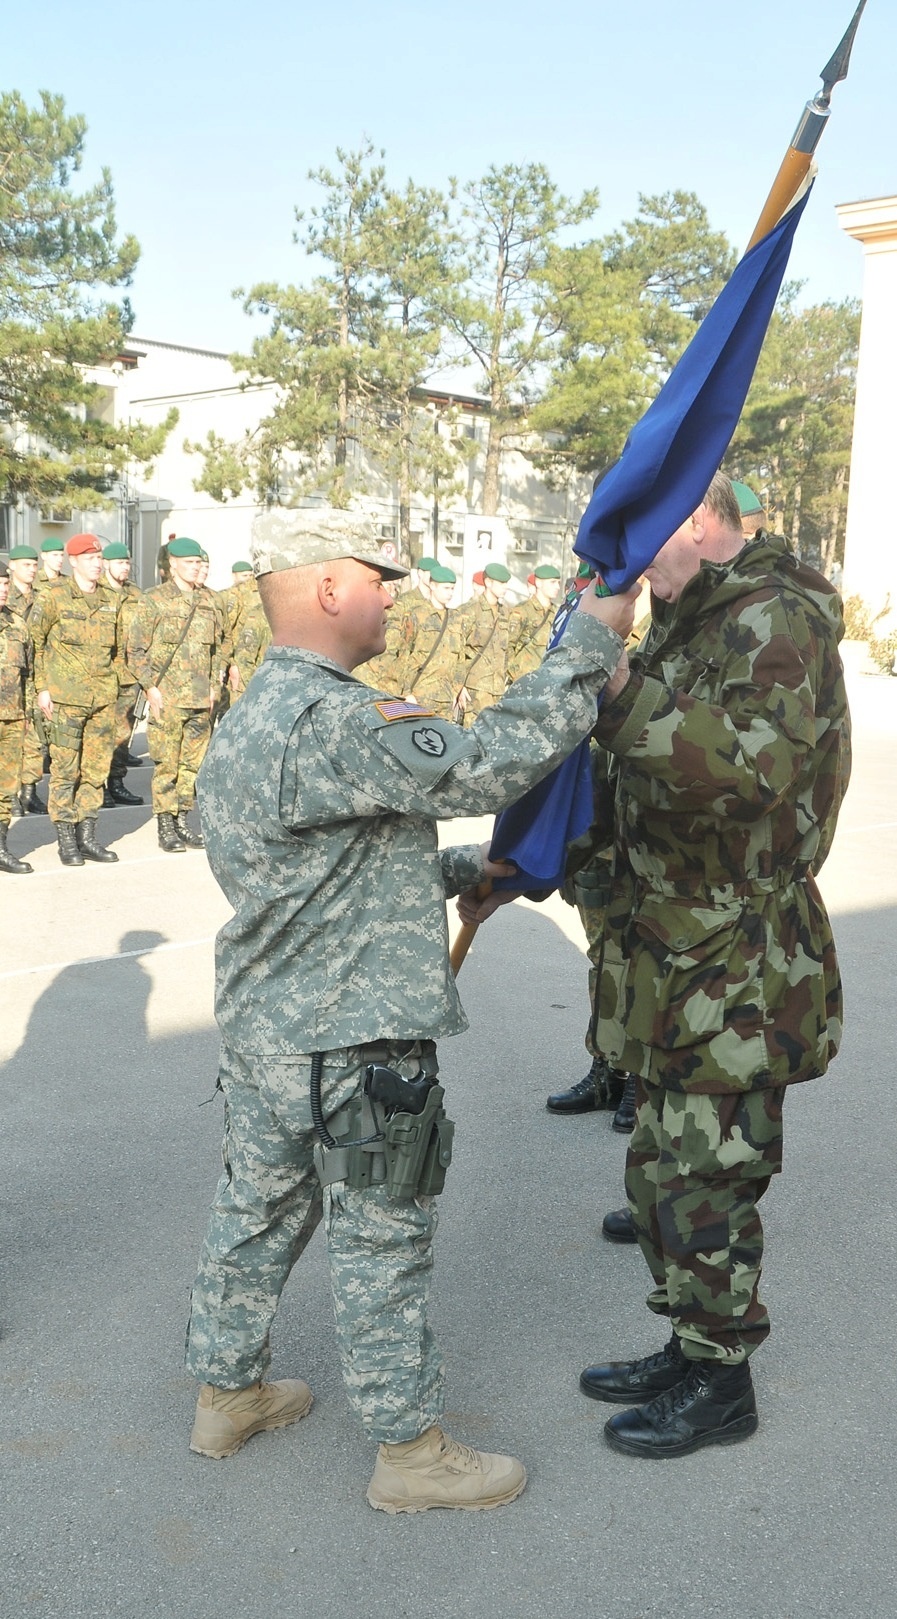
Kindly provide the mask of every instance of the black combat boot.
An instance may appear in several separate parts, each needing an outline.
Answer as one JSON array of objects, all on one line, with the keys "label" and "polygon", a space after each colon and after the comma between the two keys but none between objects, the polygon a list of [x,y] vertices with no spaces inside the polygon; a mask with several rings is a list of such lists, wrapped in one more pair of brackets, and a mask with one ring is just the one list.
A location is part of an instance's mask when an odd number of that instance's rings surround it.
[{"label": "black combat boot", "polygon": [[21,786],[19,797],[22,815],[31,814],[44,815],[48,813],[46,806],[39,796],[36,783],[32,782]]},{"label": "black combat boot", "polygon": [[750,1437],[758,1427],[756,1403],[748,1361],[732,1365],[704,1360],[692,1362],[684,1379],[667,1392],[659,1395],[646,1405],[619,1413],[605,1425],[605,1436],[612,1447],[638,1456],[653,1457],[682,1456],[706,1445],[731,1443]]},{"label": "black combat boot", "polygon": [[96,817],[88,817],[77,826],[77,840],[79,848],[86,859],[99,863],[118,863],[118,857],[115,853],[99,844],[96,837],[97,823]]},{"label": "black combat boot", "polygon": [[[144,805],[144,799],[130,791],[125,784],[124,778],[110,776],[104,790],[104,807],[111,807],[115,805],[140,806]],[[111,800],[111,804],[106,802],[107,796]]]},{"label": "black combat boot", "polygon": [[576,1114],[593,1110],[599,1106],[598,1090],[602,1080],[604,1067],[603,1059],[595,1056],[589,1071],[582,1079],[567,1089],[551,1095],[547,1098],[546,1106],[549,1111],[565,1114]]},{"label": "black combat boot", "polygon": [[108,780],[104,785],[103,794],[103,802],[101,807],[104,809],[110,809],[116,807],[116,802],[111,790]]},{"label": "black combat boot", "polygon": [[128,751],[125,757],[125,762],[127,769],[137,768],[142,766],[147,762],[143,756],[137,756]]},{"label": "black combat boot", "polygon": [[63,822],[57,822],[56,827],[59,857],[62,864],[66,866],[83,866],[85,861],[80,849],[77,836],[77,828],[73,823]]},{"label": "black combat boot", "polygon": [[158,833],[158,842],[161,849],[166,852],[186,852],[186,844],[181,840],[173,814],[164,812],[157,815]]},{"label": "black combat boot", "polygon": [[594,1399],[611,1403],[634,1405],[651,1400],[678,1385],[687,1376],[690,1366],[682,1352],[679,1339],[674,1333],[663,1350],[650,1356],[628,1362],[599,1364],[585,1369],[580,1376],[580,1387],[585,1394]]},{"label": "black combat boot", "polygon": [[19,860],[10,854],[7,847],[8,825],[2,824],[0,828],[0,870],[12,874],[31,874],[33,869],[31,865],[24,861]]},{"label": "black combat boot", "polygon": [[204,839],[201,832],[193,830],[187,820],[188,810],[180,809],[175,819],[175,823],[178,835],[187,848],[198,849],[205,849]]},{"label": "black combat boot", "polygon": [[636,1111],[636,1077],[632,1074],[627,1074],[621,1099],[616,1109],[612,1122],[612,1128],[621,1133],[631,1133],[635,1125]]},{"label": "black combat boot", "polygon": [[633,1217],[629,1208],[625,1207],[618,1210],[611,1211],[606,1214],[602,1222],[602,1233],[607,1240],[619,1243],[637,1243],[637,1237]]}]

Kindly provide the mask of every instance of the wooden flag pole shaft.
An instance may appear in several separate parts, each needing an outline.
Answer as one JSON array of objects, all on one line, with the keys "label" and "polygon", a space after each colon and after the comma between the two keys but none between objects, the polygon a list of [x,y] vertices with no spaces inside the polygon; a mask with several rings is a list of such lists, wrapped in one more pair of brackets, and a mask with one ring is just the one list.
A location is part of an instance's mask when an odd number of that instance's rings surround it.
[{"label": "wooden flag pole shaft", "polygon": [[[478,929],[478,924],[463,923],[456,937],[450,955],[450,962],[453,973],[457,976],[469,950]],[[476,894],[479,900],[485,899],[492,891],[492,879],[486,879],[477,887]]]},{"label": "wooden flag pole shaft", "polygon": [[746,250],[749,251],[772,230],[788,209],[809,174],[813,161],[813,154],[799,151],[791,146],[786,153]]}]

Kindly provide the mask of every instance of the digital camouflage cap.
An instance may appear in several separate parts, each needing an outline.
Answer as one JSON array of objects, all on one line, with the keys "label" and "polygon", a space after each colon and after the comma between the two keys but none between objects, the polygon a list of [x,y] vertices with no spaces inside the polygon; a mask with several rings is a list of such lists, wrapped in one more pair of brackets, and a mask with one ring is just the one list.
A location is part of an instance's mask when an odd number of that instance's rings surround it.
[{"label": "digital camouflage cap", "polygon": [[343,559],[352,559],[379,569],[385,578],[399,578],[407,575],[408,569],[394,562],[385,555],[371,521],[361,514],[332,508],[273,509],[262,514],[253,522],[250,552],[256,577],[275,572]]}]

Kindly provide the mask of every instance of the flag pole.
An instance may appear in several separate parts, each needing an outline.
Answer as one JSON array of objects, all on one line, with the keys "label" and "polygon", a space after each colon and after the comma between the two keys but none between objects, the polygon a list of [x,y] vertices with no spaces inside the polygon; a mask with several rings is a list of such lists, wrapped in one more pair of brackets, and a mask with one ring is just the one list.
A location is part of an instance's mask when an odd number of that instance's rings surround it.
[{"label": "flag pole", "polygon": [[814,98],[806,104],[795,134],[785,155],[748,245],[747,252],[770,232],[788,210],[809,178],[813,167],[815,152],[830,116],[831,94],[836,83],[846,79],[853,44],[867,0],[860,0],[852,20],[833,56],[820,74],[824,85]]}]

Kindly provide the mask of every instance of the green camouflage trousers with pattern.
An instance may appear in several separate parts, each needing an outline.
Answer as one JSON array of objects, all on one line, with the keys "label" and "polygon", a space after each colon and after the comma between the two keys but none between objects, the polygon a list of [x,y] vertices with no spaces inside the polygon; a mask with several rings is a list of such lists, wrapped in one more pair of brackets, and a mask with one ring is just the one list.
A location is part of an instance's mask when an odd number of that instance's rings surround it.
[{"label": "green camouflage trousers with pattern", "polygon": [[48,806],[51,819],[57,823],[79,823],[96,816],[103,803],[103,789],[108,773],[114,745],[114,704],[91,710],[54,703],[49,730],[51,761]]},{"label": "green camouflage trousers with pattern", "polygon": [[763,1251],[763,1231],[757,1204],[782,1164],[782,1110],[784,1088],[720,1095],[675,1092],[638,1080],[636,1121],[627,1156],[626,1187],[640,1245],[656,1284],[647,1301],[651,1310],[668,1316],[688,1358],[736,1362],[745,1360],[769,1334],[769,1317],[758,1293]]},{"label": "green camouflage trousers with pattern", "polygon": [[14,796],[18,794],[21,781],[22,755],[24,719],[0,720],[0,826],[8,826],[11,820]]},{"label": "green camouflage trousers with pattern", "polygon": [[[321,1190],[313,1165],[314,1134],[309,1101],[310,1058],[242,1057],[222,1049],[220,1077],[225,1099],[224,1169],[216,1192],[193,1293],[187,1336],[186,1368],[201,1381],[221,1387],[244,1387],[266,1375],[270,1364],[269,1334],[281,1293],[291,1270],[323,1217],[328,1249],[338,1344],[347,1393],[368,1434],[378,1442],[397,1443],[412,1439],[442,1419],[443,1365],[427,1321],[433,1237],[438,1219],[432,1198],[391,1200],[381,1187],[343,1191],[344,1205]],[[357,1094],[364,1076],[365,1047],[326,1054],[321,1086],[322,1110],[328,1119]]]},{"label": "green camouflage trousers with pattern", "polygon": [[211,733],[211,715],[209,709],[183,709],[165,702],[160,723],[149,717],[147,724],[148,749],[155,765],[152,781],[152,804],[155,815],[166,813],[177,815],[180,810],[189,811],[194,804],[196,776],[205,756]]},{"label": "green camouflage trousers with pattern", "polygon": [[133,731],[136,706],[140,693],[140,687],[135,684],[120,687],[115,706],[114,747],[109,775],[111,779],[123,779],[127,771],[127,760]]}]

